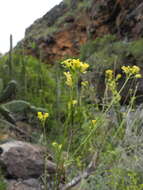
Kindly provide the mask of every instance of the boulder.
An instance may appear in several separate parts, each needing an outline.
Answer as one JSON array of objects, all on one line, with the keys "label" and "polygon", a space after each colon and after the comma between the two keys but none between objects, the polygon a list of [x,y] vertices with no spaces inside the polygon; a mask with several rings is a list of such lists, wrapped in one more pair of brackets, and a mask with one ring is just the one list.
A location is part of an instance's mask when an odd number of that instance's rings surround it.
[{"label": "boulder", "polygon": [[[7,178],[12,179],[24,179],[37,178],[41,176],[44,170],[45,165],[44,158],[44,153],[45,149],[44,148],[37,145],[32,145],[32,144],[20,141],[10,141],[0,145],[0,165],[4,170],[4,172]],[[47,168],[47,172],[50,174],[54,174],[56,169],[56,164],[55,164],[51,161],[47,160],[47,164],[46,162]]]}]

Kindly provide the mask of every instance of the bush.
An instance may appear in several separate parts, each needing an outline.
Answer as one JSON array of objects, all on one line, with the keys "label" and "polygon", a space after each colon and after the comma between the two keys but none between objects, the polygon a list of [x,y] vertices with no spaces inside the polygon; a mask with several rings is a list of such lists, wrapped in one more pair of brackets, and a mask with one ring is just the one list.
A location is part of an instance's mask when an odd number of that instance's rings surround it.
[{"label": "bush", "polygon": [[142,39],[130,42],[119,41],[114,37],[116,36],[109,35],[105,36],[92,41],[89,41],[81,47],[80,53],[80,57],[81,59],[90,63],[92,68],[96,69],[97,73],[99,71],[103,71],[109,68],[113,68],[118,70],[123,64],[126,65],[133,65],[135,64],[141,67],[142,67],[142,63],[141,65],[143,59],[142,54],[143,48],[142,50],[143,45],[143,41]]}]

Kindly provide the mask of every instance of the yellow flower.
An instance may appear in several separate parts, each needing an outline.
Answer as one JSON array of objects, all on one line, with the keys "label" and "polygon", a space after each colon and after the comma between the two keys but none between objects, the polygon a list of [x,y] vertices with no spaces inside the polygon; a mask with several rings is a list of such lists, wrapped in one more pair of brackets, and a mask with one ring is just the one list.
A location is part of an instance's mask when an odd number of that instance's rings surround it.
[{"label": "yellow flower", "polygon": [[122,76],[121,74],[117,74],[116,79],[116,81],[120,79]]},{"label": "yellow flower", "polygon": [[[140,79],[140,75],[138,75],[140,71],[140,68],[137,66],[122,66],[121,68],[123,71],[128,77],[133,76],[136,78],[138,78],[139,77]],[[137,77],[136,76],[137,74]]]},{"label": "yellow flower", "polygon": [[70,68],[72,66],[71,63],[71,59],[68,59],[64,61],[60,64],[63,64],[65,66],[63,67]]},{"label": "yellow flower", "polygon": [[77,104],[77,100],[72,100],[72,105],[76,105]]},{"label": "yellow flower", "polygon": [[76,104],[78,103],[77,100],[71,100],[73,101],[69,101],[68,103],[68,107],[70,110],[71,106],[77,105]]},{"label": "yellow flower", "polygon": [[66,84],[71,87],[72,87],[73,83],[72,76],[70,72],[64,72],[64,74],[66,77]]},{"label": "yellow flower", "polygon": [[107,70],[106,71],[107,76],[108,75],[112,75],[113,74],[113,70],[109,69]]},{"label": "yellow flower", "polygon": [[134,73],[139,73],[140,72],[140,68],[137,66],[133,66],[132,68]]},{"label": "yellow flower", "polygon": [[40,121],[44,121],[49,117],[49,113],[45,113],[39,112],[37,114],[38,118]]},{"label": "yellow flower", "polygon": [[81,67],[80,70],[82,73],[86,73],[87,68],[88,70],[89,64],[85,63],[81,63]]},{"label": "yellow flower", "polygon": [[72,70],[73,71],[78,71],[82,73],[85,73],[89,66],[89,64],[82,62],[78,59],[68,59],[62,62],[62,63],[64,66],[65,67]]},{"label": "yellow flower", "polygon": [[46,113],[44,114],[43,115],[44,120],[45,119],[49,117],[49,115],[50,114]]},{"label": "yellow flower", "polygon": [[137,74],[136,73],[135,78],[142,78],[141,74]]},{"label": "yellow flower", "polygon": [[38,119],[41,120],[42,120],[43,116],[42,112],[38,112]]},{"label": "yellow flower", "polygon": [[92,120],[92,124],[95,125],[97,121],[96,120]]},{"label": "yellow flower", "polygon": [[80,69],[82,62],[81,63],[79,59],[73,59],[72,62],[72,69],[75,70]]},{"label": "yellow flower", "polygon": [[[107,89],[111,91],[112,95],[114,98],[114,103],[116,103],[120,101],[121,97],[117,90],[117,83],[118,85],[117,81],[123,76],[121,74],[117,74],[117,75],[115,78],[114,75],[113,70],[109,70],[111,69],[107,70],[106,70],[105,74],[106,78],[106,84],[108,88]],[[124,68],[125,70],[127,69],[125,68]]]},{"label": "yellow flower", "polygon": [[72,65],[71,64],[71,63],[72,62],[67,62],[66,65],[69,69]]},{"label": "yellow flower", "polygon": [[105,71],[106,76],[107,80],[112,80],[113,78],[113,70],[108,69],[108,70]]},{"label": "yellow flower", "polygon": [[122,66],[121,69],[125,72],[123,73],[127,73],[125,74],[129,73],[129,66],[125,67],[127,66]]}]

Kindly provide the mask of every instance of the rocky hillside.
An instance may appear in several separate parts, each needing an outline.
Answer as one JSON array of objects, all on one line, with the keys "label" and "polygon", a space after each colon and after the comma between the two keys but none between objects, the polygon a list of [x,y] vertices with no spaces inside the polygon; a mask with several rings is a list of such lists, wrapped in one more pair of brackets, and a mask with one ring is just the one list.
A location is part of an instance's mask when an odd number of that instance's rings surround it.
[{"label": "rocky hillside", "polygon": [[[123,190],[143,190],[143,92],[143,0],[64,0],[60,4],[56,6],[45,15],[33,23],[30,27],[26,29],[25,38],[19,43],[15,49],[0,59],[0,179],[0,190],[41,190],[45,189],[52,190],[77,190],[81,189],[86,190]],[[64,68],[60,65],[61,59],[71,57],[71,59],[63,61]],[[74,57],[79,57],[80,60],[72,59]],[[58,60],[59,64],[55,64]],[[44,62],[48,64],[40,64]]]},{"label": "rocky hillside", "polygon": [[116,34],[117,37],[126,41],[129,41],[143,36],[143,4],[142,0],[102,0],[65,0],[56,6],[41,18],[35,21],[30,27],[26,29],[25,36],[24,40],[19,45],[23,44],[26,48],[26,53],[34,55],[38,58],[41,54],[43,60],[47,63],[52,63],[56,60],[69,56],[78,56],[81,45],[88,41],[88,40],[95,39],[98,37],[104,36],[106,34]]}]

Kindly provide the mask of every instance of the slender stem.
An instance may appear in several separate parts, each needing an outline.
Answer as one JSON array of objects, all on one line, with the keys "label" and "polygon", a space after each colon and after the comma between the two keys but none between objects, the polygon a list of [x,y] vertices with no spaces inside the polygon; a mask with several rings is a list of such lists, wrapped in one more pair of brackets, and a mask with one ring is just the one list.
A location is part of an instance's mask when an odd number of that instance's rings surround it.
[{"label": "slender stem", "polygon": [[10,36],[10,44],[9,57],[8,63],[9,65],[9,73],[11,80],[12,78],[13,71],[12,68],[12,56],[13,42],[13,38],[11,34]]}]

